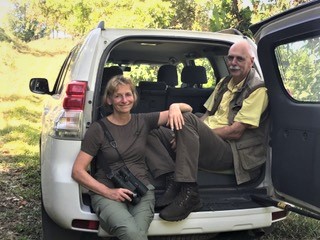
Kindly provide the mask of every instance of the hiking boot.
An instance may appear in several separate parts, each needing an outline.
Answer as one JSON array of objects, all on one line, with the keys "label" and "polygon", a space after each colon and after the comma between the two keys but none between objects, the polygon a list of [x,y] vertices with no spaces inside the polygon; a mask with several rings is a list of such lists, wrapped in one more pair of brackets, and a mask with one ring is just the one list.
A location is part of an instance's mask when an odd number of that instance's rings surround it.
[{"label": "hiking boot", "polygon": [[177,182],[174,181],[174,175],[172,174],[170,174],[166,176],[166,190],[164,194],[162,196],[157,199],[156,198],[155,208],[163,208],[172,203],[175,198],[179,192],[181,188],[181,184]]},{"label": "hiking boot", "polygon": [[198,210],[202,208],[202,204],[199,195],[198,189],[198,185],[195,183],[183,183],[181,189],[181,190],[172,203],[166,207],[160,212],[159,216],[163,219],[167,221],[179,221],[184,219],[193,211],[194,211]]}]

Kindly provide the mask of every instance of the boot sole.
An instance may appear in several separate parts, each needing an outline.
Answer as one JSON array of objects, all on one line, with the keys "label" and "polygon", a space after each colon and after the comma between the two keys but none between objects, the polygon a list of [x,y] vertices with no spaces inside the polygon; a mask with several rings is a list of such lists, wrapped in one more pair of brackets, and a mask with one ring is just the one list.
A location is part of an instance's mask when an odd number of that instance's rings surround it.
[{"label": "boot sole", "polygon": [[159,216],[164,220],[169,221],[179,221],[183,220],[188,217],[190,213],[198,210],[202,208],[203,205],[202,202],[200,202],[192,208],[190,212],[186,212],[185,214],[179,216],[171,217],[163,217],[160,212]]}]

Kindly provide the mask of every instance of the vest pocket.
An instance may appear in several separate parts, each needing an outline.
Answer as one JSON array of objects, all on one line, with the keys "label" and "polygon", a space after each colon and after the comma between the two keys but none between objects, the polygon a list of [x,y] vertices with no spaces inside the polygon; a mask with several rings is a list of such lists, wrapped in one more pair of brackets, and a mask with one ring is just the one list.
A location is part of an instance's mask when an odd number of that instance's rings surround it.
[{"label": "vest pocket", "polygon": [[237,143],[236,142],[236,147],[237,149],[240,162],[243,169],[252,171],[253,170],[265,163],[266,159],[266,147],[263,143],[262,139],[258,137],[253,137]]}]

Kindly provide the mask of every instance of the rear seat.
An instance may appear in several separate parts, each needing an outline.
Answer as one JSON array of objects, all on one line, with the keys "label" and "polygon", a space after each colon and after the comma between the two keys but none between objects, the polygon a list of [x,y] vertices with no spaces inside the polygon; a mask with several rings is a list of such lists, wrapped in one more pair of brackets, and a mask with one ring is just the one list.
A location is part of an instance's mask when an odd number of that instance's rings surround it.
[{"label": "rear seat", "polygon": [[177,70],[176,66],[172,65],[163,65],[159,68],[157,76],[157,82],[164,82],[167,86],[169,88],[175,88],[176,85],[178,85],[178,77]]},{"label": "rear seat", "polygon": [[202,106],[212,92],[212,89],[203,89],[201,85],[207,83],[207,79],[206,70],[203,66],[187,66],[183,68],[181,75],[181,81],[185,87],[181,88],[168,88],[167,91],[167,105],[166,103],[167,108],[173,103],[179,102],[183,102],[188,104],[193,107],[193,112],[199,112],[204,113],[206,109]]},{"label": "rear seat", "polygon": [[166,110],[166,102],[167,88],[177,85],[178,81],[177,70],[175,66],[171,65],[164,65],[159,68],[157,76],[157,82],[149,82],[143,81],[139,82],[139,86],[137,87],[139,95],[139,100],[137,105],[132,112],[148,112],[161,111]]},{"label": "rear seat", "polygon": [[137,106],[131,111],[133,112],[152,112],[165,110],[166,89],[167,87],[165,83],[163,82],[151,82],[141,81],[143,82],[139,82],[139,85],[137,89],[138,90],[139,98]]}]

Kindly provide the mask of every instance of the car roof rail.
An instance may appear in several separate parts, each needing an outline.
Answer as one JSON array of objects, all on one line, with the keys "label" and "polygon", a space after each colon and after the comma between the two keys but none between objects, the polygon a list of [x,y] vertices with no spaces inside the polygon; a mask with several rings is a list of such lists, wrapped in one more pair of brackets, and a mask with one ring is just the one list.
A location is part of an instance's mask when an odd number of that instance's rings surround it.
[{"label": "car roof rail", "polygon": [[237,35],[243,36],[243,35],[239,30],[232,28],[228,28],[230,29],[224,29],[217,32],[222,33]]},{"label": "car roof rail", "polygon": [[104,24],[105,25],[104,21],[100,21],[98,24],[97,28],[101,28],[99,29],[104,30],[105,28]]}]

